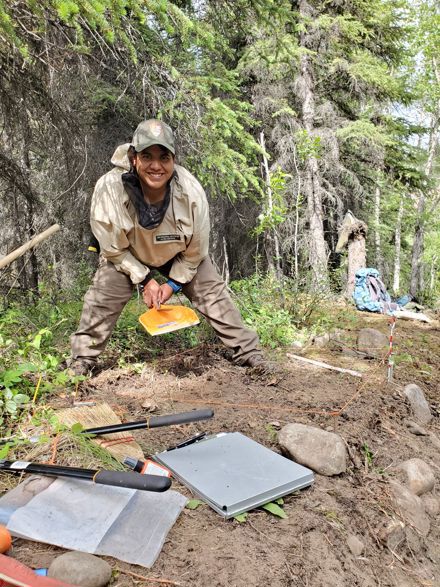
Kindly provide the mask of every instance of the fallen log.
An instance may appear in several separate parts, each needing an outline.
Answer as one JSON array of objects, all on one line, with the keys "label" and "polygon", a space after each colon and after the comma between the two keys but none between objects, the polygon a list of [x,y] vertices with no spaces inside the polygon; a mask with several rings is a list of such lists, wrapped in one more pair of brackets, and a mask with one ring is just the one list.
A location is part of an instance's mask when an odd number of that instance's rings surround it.
[{"label": "fallen log", "polygon": [[60,225],[56,224],[46,230],[40,233],[34,237],[26,243],[4,257],[0,261],[0,269],[2,269],[42,242],[52,235],[60,230]]}]

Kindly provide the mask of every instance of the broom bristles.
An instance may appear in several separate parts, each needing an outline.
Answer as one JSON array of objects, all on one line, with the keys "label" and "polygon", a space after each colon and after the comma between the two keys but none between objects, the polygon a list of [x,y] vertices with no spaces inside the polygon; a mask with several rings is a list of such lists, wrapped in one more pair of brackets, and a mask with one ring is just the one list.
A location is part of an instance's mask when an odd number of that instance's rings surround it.
[{"label": "broom bristles", "polygon": [[[93,406],[81,406],[57,411],[57,417],[61,423],[71,427],[78,422],[86,429],[101,426],[117,424],[121,424],[121,421],[109,405],[105,403]],[[105,436],[105,438],[96,437],[89,439],[93,442],[109,451],[115,458],[122,462],[127,455],[139,459],[144,459],[144,455],[141,448],[129,432],[117,432]]]}]

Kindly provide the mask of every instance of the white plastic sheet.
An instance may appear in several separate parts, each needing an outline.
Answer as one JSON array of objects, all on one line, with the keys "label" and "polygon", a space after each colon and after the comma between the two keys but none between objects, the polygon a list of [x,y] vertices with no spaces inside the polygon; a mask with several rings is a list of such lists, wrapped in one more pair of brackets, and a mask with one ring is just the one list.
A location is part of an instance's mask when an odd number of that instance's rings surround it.
[{"label": "white plastic sheet", "polygon": [[93,484],[86,481],[57,479],[11,515],[7,527],[13,535],[28,539],[55,545],[68,549],[110,556],[134,564],[151,567],[160,553],[166,537],[188,499],[176,491],[157,493]]}]

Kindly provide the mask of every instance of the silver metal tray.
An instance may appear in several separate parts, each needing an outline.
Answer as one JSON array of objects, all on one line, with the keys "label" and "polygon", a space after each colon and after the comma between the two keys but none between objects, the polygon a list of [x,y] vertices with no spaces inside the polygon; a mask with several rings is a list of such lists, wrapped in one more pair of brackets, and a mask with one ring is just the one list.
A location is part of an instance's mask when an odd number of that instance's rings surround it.
[{"label": "silver metal tray", "polygon": [[306,487],[313,483],[314,476],[312,471],[276,453],[238,432],[222,433],[191,445],[177,449],[156,454],[154,459],[169,469],[178,480],[225,518],[229,518]]}]

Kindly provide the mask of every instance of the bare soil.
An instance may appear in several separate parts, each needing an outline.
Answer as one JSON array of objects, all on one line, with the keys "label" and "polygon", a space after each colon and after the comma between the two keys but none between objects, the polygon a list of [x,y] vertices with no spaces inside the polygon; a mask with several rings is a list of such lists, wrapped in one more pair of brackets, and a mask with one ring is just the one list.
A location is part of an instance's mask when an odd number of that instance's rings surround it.
[{"label": "bare soil", "polygon": [[[281,375],[258,378],[225,360],[219,347],[204,346],[164,358],[155,366],[147,366],[141,374],[111,370],[103,372],[81,387],[82,399],[109,402],[123,419],[132,420],[145,416],[145,402],[159,414],[212,406],[215,410],[214,420],[182,426],[135,432],[135,437],[147,455],[162,450],[199,432],[238,431],[278,452],[276,430],[289,422],[299,422],[336,432],[346,441],[351,457],[348,472],[336,477],[317,476],[313,487],[285,498],[284,509],[289,518],[279,519],[262,510],[251,511],[246,522],[225,521],[205,504],[194,510],[185,509],[170,532],[159,558],[151,569],[129,565],[113,559],[107,559],[115,570],[112,586],[128,587],[136,584],[167,585],[177,584],[188,587],[264,587],[308,586],[313,587],[408,587],[440,585],[440,535],[438,520],[431,519],[431,531],[425,539],[413,531],[395,553],[380,541],[380,531],[392,519],[400,519],[391,506],[388,482],[393,476],[393,466],[406,459],[417,457],[428,463],[440,480],[440,452],[430,436],[413,436],[404,422],[411,414],[401,392],[406,383],[417,383],[423,388],[435,418],[428,428],[431,433],[440,437],[440,386],[439,382],[440,334],[438,327],[399,320],[395,332],[396,369],[394,383],[388,383],[386,364],[380,360],[368,360],[342,352],[340,343],[331,343],[323,349],[308,348],[305,356],[363,372],[362,379],[300,363],[288,358],[283,350],[273,357],[282,369]],[[33,567],[45,567],[62,551],[51,546],[15,539],[13,553],[15,558]],[[387,317],[362,315],[362,324],[389,333]],[[353,556],[347,544],[347,538],[354,534],[365,544],[362,556]],[[354,348],[359,323],[355,329],[344,333],[344,348]],[[174,488],[191,497],[186,488],[174,482]],[[162,582],[146,581],[139,577],[153,577]],[[366,458],[366,448],[372,458]]]}]

